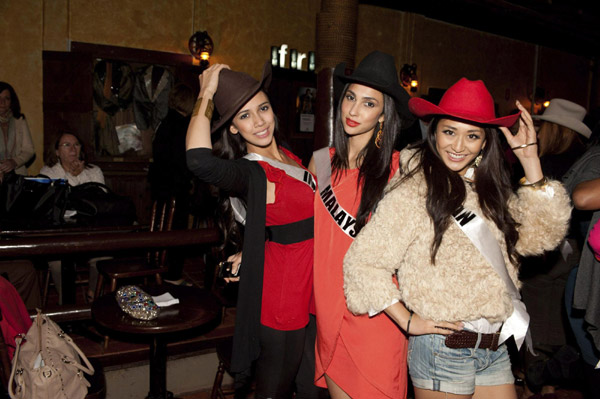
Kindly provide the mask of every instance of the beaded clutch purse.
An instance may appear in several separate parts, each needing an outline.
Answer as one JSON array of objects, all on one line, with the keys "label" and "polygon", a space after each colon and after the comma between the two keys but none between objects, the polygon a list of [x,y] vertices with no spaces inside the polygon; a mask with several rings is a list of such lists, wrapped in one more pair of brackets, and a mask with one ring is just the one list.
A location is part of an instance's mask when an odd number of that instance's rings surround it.
[{"label": "beaded clutch purse", "polygon": [[119,288],[116,293],[116,300],[123,311],[132,317],[143,320],[151,320],[157,318],[160,310],[159,308],[152,298],[152,297],[135,285],[130,285]]}]

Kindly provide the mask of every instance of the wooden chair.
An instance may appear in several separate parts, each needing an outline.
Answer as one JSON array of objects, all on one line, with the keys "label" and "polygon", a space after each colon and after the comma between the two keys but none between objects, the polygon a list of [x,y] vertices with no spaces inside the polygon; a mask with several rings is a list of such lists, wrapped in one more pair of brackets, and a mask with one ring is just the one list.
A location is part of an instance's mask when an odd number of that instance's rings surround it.
[{"label": "wooden chair", "polygon": [[[120,258],[105,260],[97,262],[98,278],[95,294],[96,299],[102,294],[105,276],[110,282],[110,293],[116,290],[118,280],[136,278],[140,277],[147,278],[154,275],[157,284],[162,284],[162,274],[167,271],[166,260],[166,250],[159,251],[150,251],[145,256]],[[176,204],[175,199],[172,198],[166,201],[154,201],[152,209],[150,231],[171,231]]]},{"label": "wooden chair", "polygon": [[232,389],[222,389],[222,383],[225,372],[230,372],[231,364],[232,341],[232,337],[228,338],[228,339],[217,344],[216,351],[219,363],[210,397],[210,399],[224,399],[228,396],[232,395],[236,392]]},{"label": "wooden chair", "polygon": [[210,399],[224,399],[227,397],[231,397],[234,399],[246,399],[250,393],[252,393],[255,387],[252,380],[247,381],[243,384],[235,382],[234,387],[223,389],[222,383],[225,372],[230,373],[231,369],[231,362],[233,341],[233,337],[229,337],[226,339],[218,343],[216,347],[216,351],[219,363],[212,389]]},{"label": "wooden chair", "polygon": [[[80,258],[76,263],[75,272],[76,276],[75,285],[80,287],[83,291],[84,296],[87,300],[87,288],[89,281],[88,277],[89,275],[89,266],[87,262],[83,262]],[[46,271],[43,284],[42,299],[42,309],[46,309],[47,305],[49,290],[52,279],[52,274],[50,266],[48,264]]]}]

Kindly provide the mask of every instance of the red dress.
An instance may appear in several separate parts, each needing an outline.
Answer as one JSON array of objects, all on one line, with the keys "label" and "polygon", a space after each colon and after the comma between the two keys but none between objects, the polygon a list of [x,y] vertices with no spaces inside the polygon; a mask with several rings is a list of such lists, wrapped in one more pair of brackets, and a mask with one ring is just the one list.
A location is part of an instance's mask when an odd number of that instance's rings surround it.
[{"label": "red dress", "polygon": [[[299,329],[304,327],[308,324],[310,312],[314,313],[313,278],[313,258],[314,240],[311,239],[291,244],[282,244],[269,241],[265,241],[265,255],[261,317],[261,324],[274,329],[286,331]],[[265,162],[258,161],[265,171],[268,181],[275,183],[275,202],[266,206],[266,226],[288,224],[312,217],[314,212],[314,192],[307,184],[289,176],[282,170],[274,167]],[[288,156],[301,165],[301,160],[288,151],[284,150]]]},{"label": "red dress", "polygon": [[[315,196],[315,256],[314,271],[317,330],[316,353],[316,385],[326,387],[324,375],[326,374],[349,395],[356,398],[402,398],[406,397],[407,381],[407,339],[398,326],[382,313],[374,317],[354,315],[347,310],[343,288],[343,258],[352,242],[352,238],[345,234],[333,220],[320,198]],[[362,197],[357,184],[358,169],[347,170],[339,179],[333,178],[332,186],[339,203],[346,210],[356,215]],[[398,168],[399,162],[399,153],[395,152],[392,161],[392,176]],[[330,157],[335,152],[330,149]],[[319,182],[320,186],[328,183]]]}]

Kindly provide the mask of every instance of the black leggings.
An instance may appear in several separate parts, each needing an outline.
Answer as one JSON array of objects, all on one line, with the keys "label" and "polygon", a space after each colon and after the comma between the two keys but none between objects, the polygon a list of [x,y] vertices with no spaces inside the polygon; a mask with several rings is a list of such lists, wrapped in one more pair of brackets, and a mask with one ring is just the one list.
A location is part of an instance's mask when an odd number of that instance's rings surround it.
[{"label": "black leggings", "polygon": [[315,399],[325,397],[327,391],[314,386],[315,360],[314,348],[316,335],[316,319],[311,314],[308,326],[299,330],[285,331],[277,330],[261,325],[260,336],[261,353],[256,363],[256,399],[290,399],[295,391],[295,399]]}]

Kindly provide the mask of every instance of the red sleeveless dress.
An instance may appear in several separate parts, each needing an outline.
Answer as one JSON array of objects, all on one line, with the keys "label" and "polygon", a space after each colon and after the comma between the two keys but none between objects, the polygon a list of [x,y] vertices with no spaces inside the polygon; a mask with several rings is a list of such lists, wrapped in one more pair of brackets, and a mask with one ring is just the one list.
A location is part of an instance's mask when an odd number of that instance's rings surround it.
[{"label": "red sleeveless dress", "polygon": [[[334,221],[318,195],[315,198],[315,247],[314,278],[317,324],[316,359],[316,385],[326,388],[325,373],[350,396],[356,398],[405,398],[407,387],[407,340],[400,328],[383,313],[371,318],[367,315],[355,316],[347,310],[343,288],[343,258],[352,242],[352,238],[344,233]],[[357,184],[358,169],[352,169],[333,181],[332,186],[338,201],[344,209],[356,215],[361,198],[361,193]],[[398,168],[399,162],[399,152],[393,154],[391,178]],[[330,149],[330,156],[334,154],[334,149]],[[320,186],[329,182],[318,182]]]}]

